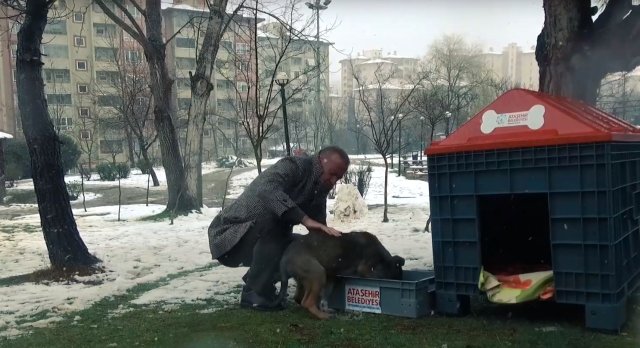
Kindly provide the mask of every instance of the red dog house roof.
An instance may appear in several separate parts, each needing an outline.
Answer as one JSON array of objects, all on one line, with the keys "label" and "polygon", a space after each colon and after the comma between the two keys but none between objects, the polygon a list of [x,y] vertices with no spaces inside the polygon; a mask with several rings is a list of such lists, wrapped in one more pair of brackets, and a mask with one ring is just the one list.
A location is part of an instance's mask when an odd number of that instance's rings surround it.
[{"label": "red dog house roof", "polygon": [[424,152],[428,155],[472,151],[583,143],[623,141],[640,141],[640,129],[629,123],[616,118],[596,108],[581,102],[523,89],[513,89],[503,94],[473,117],[445,139],[433,142]]}]

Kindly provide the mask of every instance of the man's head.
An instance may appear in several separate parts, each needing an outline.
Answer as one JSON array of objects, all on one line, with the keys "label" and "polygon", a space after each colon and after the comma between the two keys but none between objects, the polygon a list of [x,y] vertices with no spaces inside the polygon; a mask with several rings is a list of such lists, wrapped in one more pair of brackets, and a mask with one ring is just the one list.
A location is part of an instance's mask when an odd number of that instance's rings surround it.
[{"label": "man's head", "polygon": [[328,189],[330,189],[343,177],[347,170],[350,163],[350,159],[345,151],[339,147],[335,146],[330,146],[322,149],[318,154],[323,171],[322,175],[320,179],[323,185]]}]

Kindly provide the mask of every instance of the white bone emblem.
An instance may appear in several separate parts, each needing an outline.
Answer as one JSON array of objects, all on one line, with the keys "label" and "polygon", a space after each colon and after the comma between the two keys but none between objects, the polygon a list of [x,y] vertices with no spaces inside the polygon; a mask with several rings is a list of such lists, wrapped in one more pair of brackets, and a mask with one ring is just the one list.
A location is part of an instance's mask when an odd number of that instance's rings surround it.
[{"label": "white bone emblem", "polygon": [[501,127],[507,127],[527,125],[529,129],[534,130],[540,129],[544,123],[544,117],[545,109],[543,105],[538,104],[533,106],[530,110],[526,111],[499,114],[494,110],[489,110],[484,113],[482,117],[481,131],[485,134],[489,134],[495,129]]}]

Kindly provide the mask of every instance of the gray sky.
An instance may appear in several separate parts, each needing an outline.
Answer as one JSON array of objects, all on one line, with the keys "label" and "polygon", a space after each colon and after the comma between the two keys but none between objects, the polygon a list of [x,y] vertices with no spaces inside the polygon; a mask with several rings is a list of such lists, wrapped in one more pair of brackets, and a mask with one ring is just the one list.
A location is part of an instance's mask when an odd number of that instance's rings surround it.
[{"label": "gray sky", "polygon": [[[365,49],[381,48],[385,51],[397,51],[397,55],[410,56],[423,56],[432,41],[447,33],[458,33],[471,41],[479,43],[486,50],[491,47],[500,52],[504,46],[513,41],[526,50],[536,43],[536,38],[542,28],[544,17],[541,0],[333,0],[328,9],[321,12],[321,28],[329,26],[335,23],[337,27],[327,34],[327,39],[333,42],[336,48],[346,54],[359,52]],[[333,49],[330,57],[331,63],[332,81],[338,80],[339,60],[345,57]]]}]

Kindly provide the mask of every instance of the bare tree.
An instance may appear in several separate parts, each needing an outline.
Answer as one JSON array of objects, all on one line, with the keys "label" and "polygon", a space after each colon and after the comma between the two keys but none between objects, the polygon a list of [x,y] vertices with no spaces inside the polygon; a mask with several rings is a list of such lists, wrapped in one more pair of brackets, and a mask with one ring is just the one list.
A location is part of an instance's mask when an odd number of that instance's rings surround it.
[{"label": "bare tree", "polygon": [[12,15],[23,16],[18,35],[17,57],[16,61],[18,102],[24,135],[29,149],[34,186],[43,233],[53,269],[71,271],[96,264],[99,260],[89,252],[81,238],[73,216],[65,183],[60,152],[60,140],[55,131],[48,110],[44,92],[44,83],[42,75],[42,61],[41,48],[43,32],[47,24],[49,9],[55,1],[49,0],[29,0],[23,1],[5,0],[1,3],[13,11]]},{"label": "bare tree", "polygon": [[445,123],[444,132],[447,137],[472,111],[471,109],[478,97],[485,80],[486,69],[479,55],[479,49],[468,43],[460,35],[445,35],[431,45],[426,63],[429,70],[424,84],[426,88],[430,90],[429,95],[435,100],[431,101],[443,115],[432,117],[433,121]]},{"label": "bare tree", "polygon": [[367,129],[361,134],[369,139],[376,151],[383,157],[385,168],[383,222],[388,222],[388,207],[387,203],[389,156],[391,155],[393,139],[397,136],[400,124],[399,114],[410,112],[408,101],[427,76],[421,71],[416,74],[414,81],[400,81],[396,78],[397,72],[395,65],[378,63],[372,76],[367,77],[354,67],[351,60],[353,76],[356,90],[356,113],[366,123]]},{"label": "bare tree", "polygon": [[609,73],[631,71],[640,64],[640,47],[637,43],[640,36],[640,5],[634,4],[634,0],[613,0],[595,1],[596,6],[592,6],[592,0],[543,0],[545,16],[544,26],[537,40],[536,55],[540,73],[539,87],[542,92],[573,98],[595,105],[601,80]]},{"label": "bare tree", "polygon": [[79,145],[81,151],[86,155],[88,166],[85,172],[84,167],[81,167],[81,172],[80,174],[84,176],[86,174],[87,180],[91,180],[91,174],[93,167],[92,162],[95,156],[96,147],[99,131],[99,119],[100,113],[96,110],[92,111],[90,106],[95,105],[96,101],[95,95],[90,94],[89,98],[79,98],[78,121],[75,123],[74,128],[73,135]]},{"label": "bare tree", "polygon": [[610,74],[603,80],[598,92],[597,105],[602,109],[624,120],[637,124],[640,116],[640,91],[638,87],[639,83],[637,77],[625,72],[623,73]]},{"label": "bare tree", "polygon": [[[240,124],[251,144],[259,172],[262,170],[261,163],[263,156],[262,143],[279,128],[275,122],[280,112],[281,105],[276,80],[279,74],[286,71],[285,65],[292,62],[294,58],[304,58],[305,51],[311,47],[308,33],[313,23],[309,20],[305,21],[299,11],[299,2],[289,1],[281,7],[267,12],[261,10],[259,0],[242,7],[252,14],[249,26],[237,26],[240,36],[246,41],[242,49],[229,47],[225,48],[233,59],[218,67],[220,75],[228,81],[232,92],[225,108],[228,113],[235,113]],[[315,67],[308,65],[300,68],[297,74],[290,76],[286,86],[286,102],[300,94],[314,77]],[[258,30],[258,14],[269,16],[277,21],[272,29],[263,31]]]},{"label": "bare tree", "polygon": [[152,126],[151,110],[153,105],[153,98],[150,89],[148,64],[142,59],[141,46],[136,42],[126,41],[114,33],[109,33],[103,38],[106,46],[100,59],[110,62],[115,69],[115,75],[105,79],[105,83],[95,84],[101,95],[114,95],[113,113],[115,118],[121,123],[117,130],[125,130],[125,134],[128,144],[130,138],[137,143],[137,151],[132,151],[135,147],[129,144],[131,150],[130,161],[134,163],[135,158],[142,159],[145,169],[148,170],[155,187],[159,186],[159,181],[149,154],[150,149],[157,139],[158,134]]},{"label": "bare tree", "polygon": [[170,76],[166,61],[166,45],[173,37],[163,39],[161,4],[161,0],[146,0],[144,8],[137,0],[129,0],[128,3],[139,12],[144,20],[144,26],[141,25],[123,2],[108,2],[117,8],[118,14],[110,8],[105,0],[95,0],[97,4],[111,20],[121,28],[142,47],[149,69],[151,94],[153,95],[154,107],[154,121],[159,140],[163,166],[167,177],[168,195],[167,209],[177,213],[187,213],[192,210],[198,210],[197,193],[190,191],[187,185],[183,159],[181,154],[176,130],[172,120],[170,101],[171,91],[175,80]]}]

